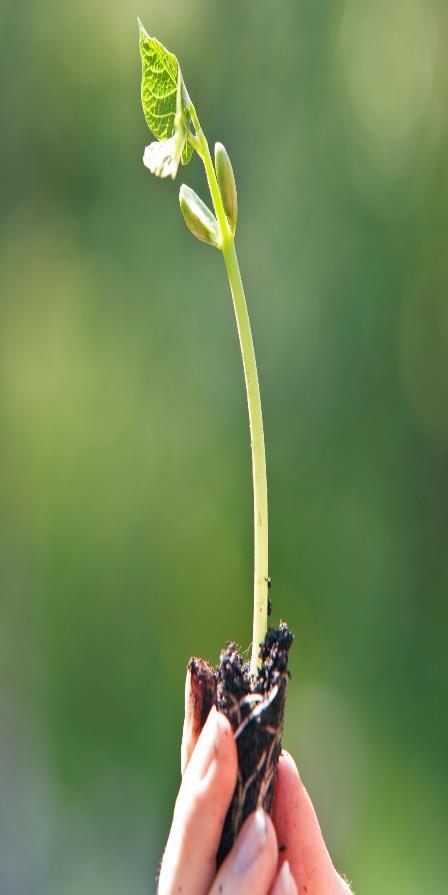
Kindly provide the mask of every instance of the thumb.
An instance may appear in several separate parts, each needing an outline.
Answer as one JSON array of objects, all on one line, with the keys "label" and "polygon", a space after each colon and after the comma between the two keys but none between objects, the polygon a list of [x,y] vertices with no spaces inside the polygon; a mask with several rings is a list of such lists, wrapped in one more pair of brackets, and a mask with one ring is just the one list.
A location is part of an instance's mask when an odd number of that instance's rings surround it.
[{"label": "thumb", "polygon": [[273,815],[281,856],[289,861],[292,874],[300,892],[309,895],[351,895],[351,889],[336,871],[326,847],[314,808],[306,790],[300,779],[299,773],[292,757],[283,750],[279,763]]}]

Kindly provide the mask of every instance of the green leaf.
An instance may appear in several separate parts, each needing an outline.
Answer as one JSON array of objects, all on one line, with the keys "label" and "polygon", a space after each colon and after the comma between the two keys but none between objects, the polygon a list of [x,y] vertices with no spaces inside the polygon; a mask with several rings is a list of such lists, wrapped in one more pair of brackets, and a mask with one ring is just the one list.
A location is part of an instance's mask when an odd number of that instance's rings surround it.
[{"label": "green leaf", "polygon": [[[176,115],[178,111],[182,113],[181,117],[188,122],[187,115],[188,95],[185,88],[177,58],[172,54],[155,38],[148,35],[143,25],[139,19],[139,40],[142,65],[142,73],[141,96],[144,115],[149,128],[156,138],[161,141],[166,140],[174,136],[178,129],[179,115],[176,122]],[[182,163],[187,164],[194,151],[189,143],[185,142],[182,152]],[[177,109],[180,102],[181,109]]]}]

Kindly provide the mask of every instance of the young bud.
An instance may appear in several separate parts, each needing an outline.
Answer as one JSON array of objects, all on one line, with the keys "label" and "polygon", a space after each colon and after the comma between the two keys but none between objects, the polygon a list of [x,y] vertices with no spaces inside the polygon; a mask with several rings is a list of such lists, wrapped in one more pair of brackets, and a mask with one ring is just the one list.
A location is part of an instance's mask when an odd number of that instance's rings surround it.
[{"label": "young bud", "polygon": [[215,143],[215,166],[217,178],[225,211],[232,233],[235,234],[237,219],[238,209],[236,183],[232,167],[229,156],[223,144],[219,143]]},{"label": "young bud", "polygon": [[219,229],[216,219],[212,213],[195,192],[188,185],[183,184],[180,189],[179,198],[181,210],[186,224],[195,237],[202,241],[219,248]]}]

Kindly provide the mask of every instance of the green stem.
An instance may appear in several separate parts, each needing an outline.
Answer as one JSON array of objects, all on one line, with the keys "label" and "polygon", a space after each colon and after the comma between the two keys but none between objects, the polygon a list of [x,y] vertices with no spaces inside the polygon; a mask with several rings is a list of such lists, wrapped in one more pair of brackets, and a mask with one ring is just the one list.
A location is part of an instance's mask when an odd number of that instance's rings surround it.
[{"label": "green stem", "polygon": [[212,200],[221,235],[221,246],[230,285],[237,325],[243,364],[247,398],[251,441],[254,511],[254,605],[251,671],[254,675],[260,662],[259,655],[259,646],[266,636],[268,612],[268,515],[265,447],[260,392],[254,347],[246,301],[233,237],[224,209],[220,191],[206,138],[201,129],[195,111],[193,116],[200,155],[203,161]]},{"label": "green stem", "polygon": [[225,240],[222,248],[233,299],[243,362],[249,415],[251,443],[254,508],[254,606],[251,669],[254,674],[259,663],[259,646],[266,636],[268,612],[268,518],[267,485],[264,436],[260,393],[255,355],[249,317],[233,237],[229,240]]}]

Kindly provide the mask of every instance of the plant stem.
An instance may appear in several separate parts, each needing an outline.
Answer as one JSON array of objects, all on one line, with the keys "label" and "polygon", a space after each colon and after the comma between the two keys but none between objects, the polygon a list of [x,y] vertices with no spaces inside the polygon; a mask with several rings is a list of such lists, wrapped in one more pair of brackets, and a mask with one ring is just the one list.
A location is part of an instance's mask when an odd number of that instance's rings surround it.
[{"label": "plant stem", "polygon": [[247,397],[251,441],[254,511],[254,603],[251,671],[254,675],[260,663],[259,654],[259,646],[266,636],[268,612],[268,515],[265,449],[261,401],[255,354],[245,295],[232,233],[225,212],[208,144],[194,110],[192,116],[195,126],[200,155],[203,161],[212,200],[221,235],[221,247],[228,276],[236,319],[242,357]]},{"label": "plant stem", "polygon": [[233,237],[224,241],[222,248],[231,290],[236,318],[243,362],[249,417],[251,442],[254,510],[254,604],[251,670],[254,674],[259,663],[259,646],[266,636],[268,612],[268,518],[267,485],[264,437],[261,403],[256,361],[248,311]]}]

